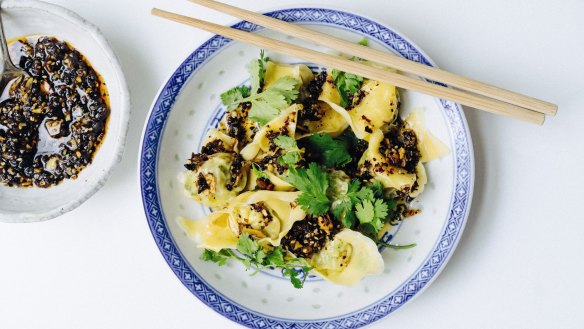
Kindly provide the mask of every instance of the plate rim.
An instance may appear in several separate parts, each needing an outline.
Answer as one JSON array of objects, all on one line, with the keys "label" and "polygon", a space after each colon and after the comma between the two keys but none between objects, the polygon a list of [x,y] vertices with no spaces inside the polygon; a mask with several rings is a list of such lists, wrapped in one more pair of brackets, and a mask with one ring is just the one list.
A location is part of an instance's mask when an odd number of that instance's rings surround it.
[{"label": "plate rim", "polygon": [[[437,250],[437,246],[446,234],[446,226],[453,215],[458,177],[459,153],[453,154],[454,174],[453,189],[449,205],[450,212],[439,235],[436,243],[418,269],[390,294],[361,309],[342,315],[327,318],[307,320],[286,319],[267,315],[250,309],[231,300],[198,277],[205,287],[226,300],[230,306],[239,308],[251,316],[242,320],[210,302],[193,290],[182,274],[165,254],[164,246],[159,241],[147,207],[147,192],[144,185],[143,166],[145,159],[144,145],[147,141],[147,133],[155,111],[162,103],[163,92],[172,86],[172,80],[198,51],[215,40],[224,42],[193,69],[189,73],[186,80],[196,73],[199,65],[204,65],[221,48],[232,44],[231,40],[215,35],[203,42],[181,62],[177,69],[173,71],[161,86],[153,101],[143,129],[140,145],[140,160],[137,168],[144,210],[149,227],[161,254],[183,285],[194,295],[205,304],[218,313],[235,322],[250,327],[263,327],[267,323],[285,328],[293,328],[297,322],[312,328],[358,328],[375,322],[392,313],[424,291],[438,276],[450,259],[462,235],[470,211],[474,189],[474,179],[475,165],[472,139],[464,113],[460,104],[435,98],[443,112],[443,116],[447,122],[451,143],[455,148],[457,136],[454,136],[453,125],[444,110],[449,108],[459,128],[463,134],[464,146],[466,150],[466,190],[463,196],[464,207],[458,215],[459,223],[454,238],[449,244],[444,257],[439,262],[435,270],[423,284],[395,302],[391,301],[395,306],[365,319],[350,319],[358,315],[362,315],[394,297],[396,291],[401,289],[418,274]],[[300,5],[291,7],[283,7],[269,10],[263,13],[272,16],[286,12],[309,11],[317,11],[337,14],[371,24],[375,27],[384,29],[401,40],[414,51],[425,63],[436,67],[436,65],[424,51],[395,28],[359,13],[323,6]],[[329,23],[316,20],[299,20],[292,21],[301,24],[313,24],[330,25],[349,30],[356,33],[368,35],[387,46],[392,46],[367,32],[335,23]],[[182,269],[192,271],[189,264],[184,258],[167,229],[160,200],[160,196],[157,191],[156,204],[170,242],[186,267]],[[231,26],[239,29],[258,31],[264,28],[248,22],[238,21]],[[167,116],[173,106],[169,106],[156,140],[158,150],[164,132]],[[157,175],[158,153],[156,153],[153,170],[154,184],[157,188]],[[179,94],[182,88],[177,88],[174,101]]]}]

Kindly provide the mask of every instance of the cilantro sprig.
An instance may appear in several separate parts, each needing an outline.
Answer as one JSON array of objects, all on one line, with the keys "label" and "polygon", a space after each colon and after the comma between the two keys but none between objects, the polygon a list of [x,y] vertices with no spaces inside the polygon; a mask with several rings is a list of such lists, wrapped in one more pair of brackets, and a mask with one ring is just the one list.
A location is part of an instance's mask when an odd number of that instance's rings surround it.
[{"label": "cilantro sprig", "polygon": [[285,135],[280,135],[274,139],[274,143],[280,148],[286,152],[278,158],[279,165],[287,165],[288,167],[292,167],[296,165],[300,161],[301,157],[300,149],[298,147],[296,140],[292,137]]},{"label": "cilantro sprig", "polygon": [[353,74],[333,69],[331,73],[334,83],[338,91],[341,98],[341,103],[339,104],[343,107],[347,107],[350,103],[350,96],[354,94],[360,89],[363,82],[363,77]]},{"label": "cilantro sprig", "polygon": [[[358,91],[361,87],[364,79],[361,76],[333,69],[331,73],[334,83],[338,90],[341,97],[341,101],[340,105],[343,107],[347,107],[350,103],[351,99],[349,98]],[[364,46],[368,46],[368,39],[364,36],[357,44]],[[354,56],[348,59],[355,61],[361,61],[362,59]]]},{"label": "cilantro sprig", "polygon": [[209,249],[205,249],[203,253],[200,257],[201,260],[206,261],[211,261],[215,263],[220,266],[224,265],[228,259],[233,258],[237,258],[241,260],[244,258],[240,258],[236,255],[235,255],[231,249],[221,249],[221,250],[217,252]]},{"label": "cilantro sprig", "polygon": [[230,249],[223,249],[216,251],[205,249],[200,258],[205,261],[211,261],[220,266],[224,265],[228,259],[235,259],[239,261],[249,270],[252,266],[256,267],[255,271],[250,274],[254,275],[263,269],[270,267],[281,269],[284,276],[289,277],[292,284],[295,288],[302,288],[309,272],[312,268],[304,259],[300,258],[286,257],[285,252],[280,245],[272,250],[267,251],[262,248],[257,240],[253,239],[248,233],[242,233],[239,238],[236,248],[243,256],[238,256],[235,252]]},{"label": "cilantro sprig", "polygon": [[346,141],[341,139],[333,139],[329,134],[325,133],[318,134],[317,132],[307,138],[308,144],[312,154],[316,154],[325,167],[334,168],[343,167],[352,161],[352,158],[348,150],[348,145]]},{"label": "cilantro sprig", "polygon": [[237,86],[228,90],[220,95],[223,104],[227,106],[227,111],[231,111],[235,110],[240,103],[246,98],[250,96],[250,91],[249,87],[244,85],[240,86]]},{"label": "cilantro sprig", "polygon": [[267,67],[267,63],[270,61],[269,57],[266,57],[263,48],[260,52],[260,58],[251,61],[249,65],[248,69],[250,76],[251,90],[252,94],[256,94],[260,91],[263,86]]},{"label": "cilantro sprig", "polygon": [[[287,108],[298,96],[299,91],[297,90],[298,81],[290,76],[284,76],[279,79],[260,93],[253,94],[249,95],[249,88],[237,87],[229,90],[221,95],[222,103],[226,105],[228,111],[235,110],[240,103],[250,102],[251,106],[249,114],[250,119],[263,125],[279,115],[283,109]],[[247,94],[243,92],[247,89]]]},{"label": "cilantro sprig", "polygon": [[227,111],[232,111],[236,109],[239,104],[248,102],[252,105],[248,117],[253,121],[257,122],[261,125],[264,125],[272,119],[276,117],[298,97],[299,89],[298,91],[299,81],[289,76],[284,76],[277,80],[267,88],[263,88],[264,84],[268,60],[263,50],[260,53],[260,58],[251,62],[248,68],[250,75],[251,90],[248,86],[237,86],[221,94],[222,103],[227,107]]},{"label": "cilantro sprig", "polygon": [[382,229],[385,220],[388,214],[388,205],[381,199],[375,199],[373,200],[367,199],[358,204],[355,205],[355,214],[359,222],[363,229],[374,234],[378,232]]},{"label": "cilantro sprig", "polygon": [[327,195],[327,190],[329,186],[329,176],[327,172],[322,170],[322,168],[317,164],[313,162],[309,164],[308,168],[300,168],[296,169],[292,167],[288,176],[283,179],[298,190],[302,192],[296,200],[299,206],[309,214],[316,215],[324,215],[330,210],[331,202]]},{"label": "cilantro sprig", "polygon": [[394,212],[396,207],[396,202],[391,198],[387,198],[383,193],[383,189],[379,181],[363,187],[359,181],[355,180],[349,184],[346,194],[334,201],[332,208],[333,215],[346,227],[350,228],[355,227],[371,236],[376,236]]}]

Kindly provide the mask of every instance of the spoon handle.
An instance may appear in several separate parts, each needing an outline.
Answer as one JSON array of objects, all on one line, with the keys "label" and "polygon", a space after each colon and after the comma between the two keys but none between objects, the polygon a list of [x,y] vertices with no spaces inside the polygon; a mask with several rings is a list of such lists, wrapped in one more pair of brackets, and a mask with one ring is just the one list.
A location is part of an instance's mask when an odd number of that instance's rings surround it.
[{"label": "spoon handle", "polygon": [[1,7],[0,10],[0,43],[1,53],[3,65],[3,70],[4,72],[9,71],[19,70],[20,69],[16,68],[11,59],[10,56],[8,49],[7,42],[4,32],[4,28],[2,20],[2,16]]}]

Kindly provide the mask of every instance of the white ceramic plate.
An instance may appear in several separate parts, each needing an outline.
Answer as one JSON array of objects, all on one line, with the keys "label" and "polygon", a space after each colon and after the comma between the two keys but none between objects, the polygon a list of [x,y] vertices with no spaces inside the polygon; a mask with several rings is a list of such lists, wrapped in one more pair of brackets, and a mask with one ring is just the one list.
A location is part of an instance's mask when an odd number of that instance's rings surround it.
[{"label": "white ceramic plate", "polygon": [[130,111],[129,91],[121,68],[117,58],[109,44],[96,27],[74,13],[61,7],[39,1],[23,0],[4,0],[2,4],[2,16],[5,27],[5,32],[8,39],[25,35],[49,35],[67,41],[87,58],[98,73],[103,77],[109,91],[111,112],[104,141],[94,157],[92,164],[82,171],[76,180],[67,180],[56,186],[48,189],[32,188],[12,188],[0,184],[0,221],[11,222],[30,222],[51,219],[77,207],[97,191],[106,181],[112,168],[121,160],[128,126]]},{"label": "white ceramic plate", "polygon": [[[205,208],[184,196],[176,177],[184,169],[183,164],[193,151],[198,152],[202,138],[207,130],[216,126],[223,113],[219,98],[220,93],[248,79],[246,64],[259,55],[259,49],[215,36],[194,51],[178,68],[162,88],[154,103],[144,131],[141,154],[140,175],[145,212],[154,237],[164,257],[178,277],[192,293],[216,311],[233,320],[249,327],[291,328],[301,324],[308,328],[353,328],[368,324],[394,311],[427,286],[443,267],[460,237],[470,205],[473,178],[472,144],[461,108],[456,104],[409,91],[402,91],[402,117],[416,108],[425,112],[429,129],[450,147],[451,155],[427,164],[428,185],[416,205],[424,212],[405,221],[393,241],[399,244],[418,243],[412,250],[384,250],[385,271],[380,275],[367,277],[356,287],[342,287],[320,280],[309,280],[301,290],[294,289],[286,279],[265,272],[251,278],[241,265],[235,263],[222,267],[199,259],[201,252],[181,231],[175,222],[177,215],[200,219],[206,212]],[[269,14],[284,20],[296,22],[355,42],[367,35],[371,47],[387,50],[415,61],[433,65],[428,57],[409,41],[390,28],[357,15],[328,9],[295,8],[276,11]],[[252,24],[245,22],[237,24],[238,28],[274,37],[275,33],[263,30]],[[270,57],[279,62],[298,62],[298,60],[269,52]],[[320,48],[300,42],[304,46]]]}]

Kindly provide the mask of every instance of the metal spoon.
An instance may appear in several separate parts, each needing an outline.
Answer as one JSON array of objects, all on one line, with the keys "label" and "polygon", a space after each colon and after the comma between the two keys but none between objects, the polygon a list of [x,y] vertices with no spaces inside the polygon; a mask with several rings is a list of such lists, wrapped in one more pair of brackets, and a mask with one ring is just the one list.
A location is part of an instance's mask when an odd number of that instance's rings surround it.
[{"label": "metal spoon", "polygon": [[20,77],[24,78],[28,78],[29,74],[25,71],[15,66],[11,60],[10,55],[8,50],[7,41],[5,37],[3,24],[2,19],[1,6],[0,8],[0,44],[1,52],[2,72],[0,75],[0,89],[1,93],[0,100],[8,98],[8,91],[11,84],[15,80]]}]

